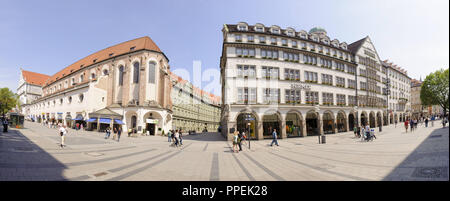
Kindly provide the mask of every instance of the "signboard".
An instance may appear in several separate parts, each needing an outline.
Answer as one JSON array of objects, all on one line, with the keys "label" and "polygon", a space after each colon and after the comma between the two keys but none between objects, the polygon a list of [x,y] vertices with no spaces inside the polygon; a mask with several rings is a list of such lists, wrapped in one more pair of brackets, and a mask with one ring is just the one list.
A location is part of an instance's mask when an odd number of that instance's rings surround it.
[{"label": "signboard", "polygon": [[295,83],[291,83],[291,89],[297,89],[304,90],[308,91],[311,90],[311,85],[309,84],[303,84]]},{"label": "signboard", "polygon": [[158,120],[156,119],[146,119],[146,123],[154,124],[158,124]]}]

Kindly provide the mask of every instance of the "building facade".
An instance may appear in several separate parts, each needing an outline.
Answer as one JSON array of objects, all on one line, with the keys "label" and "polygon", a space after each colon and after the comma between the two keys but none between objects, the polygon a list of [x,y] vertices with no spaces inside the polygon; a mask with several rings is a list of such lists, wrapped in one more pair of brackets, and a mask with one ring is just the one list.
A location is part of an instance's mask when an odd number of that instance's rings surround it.
[{"label": "building facade", "polygon": [[386,81],[388,82],[388,103],[389,101],[388,107],[390,119],[393,119],[393,122],[402,122],[408,119],[412,116],[411,103],[412,99],[411,94],[411,78],[407,75],[407,71],[387,60],[383,61],[383,66],[386,70],[388,76]]},{"label": "building facade", "polygon": [[142,37],[109,47],[88,56],[72,64],[48,78],[42,88],[42,97],[35,100],[28,106],[26,115],[30,115],[39,121],[46,120],[60,122],[69,126],[79,123],[92,130],[101,130],[109,126],[120,127],[125,131],[133,129],[138,133],[148,133],[152,135],[161,134],[172,128],[172,105],[170,96],[172,87],[169,74],[170,70],[169,61],[167,57],[149,37]]},{"label": "building facade", "polygon": [[212,132],[217,132],[220,122],[220,116],[221,112],[220,105],[220,97],[213,95],[194,86],[189,82],[172,73],[171,74],[173,85],[171,94],[173,105],[173,130],[181,129],[184,131],[190,131],[201,132],[205,131]]},{"label": "building facade", "polygon": [[[21,106],[22,111],[19,111],[23,114],[28,114],[30,113],[28,105],[42,96],[42,86],[43,86],[45,82],[50,76],[21,69],[20,71],[19,82],[17,90],[17,93],[19,97],[19,101]],[[31,120],[31,116],[26,116],[24,117]]]},{"label": "building facade", "polygon": [[349,131],[356,125],[362,125],[369,124],[372,128],[388,124],[387,106],[386,85],[382,80],[387,78],[387,74],[382,71],[381,61],[369,37],[364,38],[349,45],[336,39],[331,40],[323,28],[314,28],[309,31],[297,31],[292,28],[283,29],[275,25],[267,27],[262,24],[250,25],[242,22],[237,24],[225,24],[223,30],[223,44],[220,64],[221,70],[222,98],[222,113],[221,118],[222,134],[230,140],[233,130],[245,131],[254,139],[271,138],[272,129],[276,129],[281,138],[317,135]]}]

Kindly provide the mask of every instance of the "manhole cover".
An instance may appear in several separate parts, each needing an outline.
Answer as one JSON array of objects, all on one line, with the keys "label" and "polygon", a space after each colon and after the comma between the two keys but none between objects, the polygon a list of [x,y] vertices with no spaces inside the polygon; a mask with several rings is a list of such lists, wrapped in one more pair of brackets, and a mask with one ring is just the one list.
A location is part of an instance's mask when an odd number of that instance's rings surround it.
[{"label": "manhole cover", "polygon": [[448,167],[420,167],[416,168],[412,175],[413,177],[428,178],[447,178],[447,172]]},{"label": "manhole cover", "polygon": [[104,155],[104,154],[96,152],[86,152],[85,154],[90,156],[94,156],[95,157]]}]

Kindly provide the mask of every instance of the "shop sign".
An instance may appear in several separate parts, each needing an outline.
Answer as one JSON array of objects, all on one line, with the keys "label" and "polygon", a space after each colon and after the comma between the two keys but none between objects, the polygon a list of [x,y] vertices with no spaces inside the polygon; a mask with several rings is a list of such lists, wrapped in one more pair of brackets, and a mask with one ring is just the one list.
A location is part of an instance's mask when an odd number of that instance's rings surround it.
[{"label": "shop sign", "polygon": [[146,123],[154,124],[158,124],[158,120],[156,119],[146,119]]},{"label": "shop sign", "polygon": [[311,90],[311,85],[309,84],[303,84],[295,83],[291,83],[291,89],[299,89],[308,91]]}]

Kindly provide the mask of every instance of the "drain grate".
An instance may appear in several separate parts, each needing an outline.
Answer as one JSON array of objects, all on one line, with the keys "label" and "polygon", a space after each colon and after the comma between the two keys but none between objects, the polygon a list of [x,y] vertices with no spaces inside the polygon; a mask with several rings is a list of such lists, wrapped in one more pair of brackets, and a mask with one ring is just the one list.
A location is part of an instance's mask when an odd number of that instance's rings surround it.
[{"label": "drain grate", "polygon": [[441,135],[434,135],[430,136],[430,138],[438,138],[443,136]]},{"label": "drain grate", "polygon": [[412,175],[412,177],[427,178],[448,178],[448,167],[419,167],[417,168],[416,168]]},{"label": "drain grate", "polygon": [[15,147],[11,149],[13,150],[11,151],[18,152],[38,152],[32,148],[26,147]]}]

